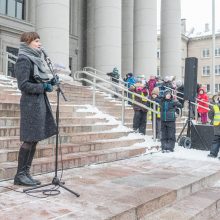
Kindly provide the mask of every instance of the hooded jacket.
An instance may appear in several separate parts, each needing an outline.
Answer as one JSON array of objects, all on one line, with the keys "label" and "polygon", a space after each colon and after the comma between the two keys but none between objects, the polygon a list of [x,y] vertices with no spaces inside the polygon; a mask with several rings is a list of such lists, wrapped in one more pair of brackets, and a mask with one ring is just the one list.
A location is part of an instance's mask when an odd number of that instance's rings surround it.
[{"label": "hooded jacket", "polygon": [[[198,107],[198,113],[206,113],[210,110],[207,109],[202,108],[204,107],[208,108],[209,107],[208,104],[209,99],[207,94],[204,88],[200,88],[198,91],[199,93],[197,97],[199,106]],[[201,89],[204,93],[202,94],[200,94]]]},{"label": "hooded jacket", "polygon": [[165,98],[168,93],[171,93],[170,91],[165,91],[164,95],[164,99],[163,97],[160,104],[161,106],[161,119],[162,121],[173,122],[176,120],[175,114],[176,110],[176,108],[180,108],[182,107],[181,103],[173,99],[172,93],[171,96],[171,97],[172,98],[168,99]]}]

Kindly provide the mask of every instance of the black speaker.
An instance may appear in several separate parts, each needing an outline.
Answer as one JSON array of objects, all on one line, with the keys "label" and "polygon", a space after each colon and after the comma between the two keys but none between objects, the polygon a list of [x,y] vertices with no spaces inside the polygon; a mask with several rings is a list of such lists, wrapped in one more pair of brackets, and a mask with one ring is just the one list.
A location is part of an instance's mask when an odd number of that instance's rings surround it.
[{"label": "black speaker", "polygon": [[185,69],[184,86],[184,100],[186,100],[195,101],[195,97],[197,92],[197,77],[198,59],[195,57],[190,57],[185,59]]},{"label": "black speaker", "polygon": [[[196,125],[192,126],[191,127],[191,148],[202,150],[210,150],[214,136],[214,127],[211,125]],[[196,129],[198,132],[199,134],[202,139],[203,145],[200,140],[200,139],[195,130]],[[203,146],[204,144],[205,146],[205,147]],[[195,126],[195,128],[194,127]]]}]

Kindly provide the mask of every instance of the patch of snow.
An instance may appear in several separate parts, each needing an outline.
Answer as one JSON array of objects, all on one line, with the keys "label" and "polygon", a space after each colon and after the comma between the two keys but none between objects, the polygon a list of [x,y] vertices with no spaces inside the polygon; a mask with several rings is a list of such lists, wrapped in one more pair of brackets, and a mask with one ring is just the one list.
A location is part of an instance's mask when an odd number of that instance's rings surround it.
[{"label": "patch of snow", "polygon": [[176,150],[175,151],[171,153],[160,153],[159,152],[160,156],[172,158],[184,159],[193,160],[204,161],[211,162],[220,163],[219,159],[217,158],[211,158],[206,156],[209,154],[209,151],[205,151],[194,149],[188,149],[180,146],[179,147],[177,143],[174,150]]},{"label": "patch of snow", "polygon": [[[115,119],[113,116],[103,113],[95,107],[94,107],[90,105],[85,105],[86,108],[80,109],[79,109],[75,112],[88,112],[95,113],[95,115],[89,117],[91,118],[106,119],[108,122],[104,124],[120,124],[121,122]],[[99,124],[101,123],[96,123]]]}]

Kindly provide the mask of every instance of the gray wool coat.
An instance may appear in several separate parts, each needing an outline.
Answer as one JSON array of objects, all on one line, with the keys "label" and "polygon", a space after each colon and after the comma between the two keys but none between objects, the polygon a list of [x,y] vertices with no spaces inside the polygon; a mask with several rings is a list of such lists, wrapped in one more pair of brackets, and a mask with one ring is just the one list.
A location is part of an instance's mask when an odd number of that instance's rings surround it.
[{"label": "gray wool coat", "polygon": [[33,77],[34,69],[32,61],[26,56],[22,55],[19,55],[15,67],[15,72],[18,84],[18,88],[20,89],[22,94],[20,101],[20,141],[31,142],[36,142],[47,138],[56,134],[57,130],[56,123],[54,119],[49,101],[47,96],[44,90],[42,83],[37,83]]}]

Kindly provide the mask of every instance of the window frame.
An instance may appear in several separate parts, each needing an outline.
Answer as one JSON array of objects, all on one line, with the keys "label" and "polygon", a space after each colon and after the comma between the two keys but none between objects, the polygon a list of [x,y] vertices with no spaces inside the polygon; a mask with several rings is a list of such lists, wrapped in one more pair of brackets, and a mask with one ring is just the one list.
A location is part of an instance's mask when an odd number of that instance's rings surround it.
[{"label": "window frame", "polygon": [[208,48],[203,48],[202,51],[202,55],[201,53],[202,57],[203,58],[207,59],[210,58],[210,49]]},{"label": "window frame", "polygon": [[[25,0],[13,0],[15,4],[15,7],[13,8],[15,16],[13,16],[9,15],[9,9],[8,4],[9,6],[9,0],[5,0],[5,9],[3,15],[7,16],[21,20],[25,20],[25,12],[24,14],[25,10],[24,11],[25,7]],[[21,8],[22,6],[21,13],[21,18],[18,17],[18,3],[21,3],[22,4]],[[2,14],[1,12],[0,14]]]}]

